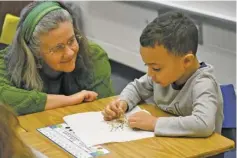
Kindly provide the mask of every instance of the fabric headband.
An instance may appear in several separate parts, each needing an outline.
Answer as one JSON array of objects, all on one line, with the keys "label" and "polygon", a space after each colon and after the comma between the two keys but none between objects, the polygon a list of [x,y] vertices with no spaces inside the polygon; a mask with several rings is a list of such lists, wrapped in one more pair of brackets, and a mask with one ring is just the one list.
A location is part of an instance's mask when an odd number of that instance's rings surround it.
[{"label": "fabric headband", "polygon": [[26,43],[28,43],[31,37],[36,26],[42,18],[50,12],[54,10],[61,9],[63,8],[59,5],[59,3],[52,1],[46,1],[41,3],[31,10],[25,19],[23,23],[22,31],[22,35],[24,38]]}]

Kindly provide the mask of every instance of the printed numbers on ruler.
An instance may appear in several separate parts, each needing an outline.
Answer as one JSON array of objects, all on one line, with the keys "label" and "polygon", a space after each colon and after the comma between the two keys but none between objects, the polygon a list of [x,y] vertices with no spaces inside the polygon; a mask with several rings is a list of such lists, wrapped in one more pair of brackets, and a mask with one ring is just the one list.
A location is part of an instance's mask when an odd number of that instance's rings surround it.
[{"label": "printed numbers on ruler", "polygon": [[92,158],[92,155],[88,153],[88,149],[85,150],[85,147],[76,145],[68,139],[63,136],[67,135],[68,134],[61,135],[60,133],[63,131],[59,132],[58,132],[49,127],[45,127],[47,128],[42,128],[37,130],[40,132],[57,144],[64,149],[74,156],[78,158]]}]

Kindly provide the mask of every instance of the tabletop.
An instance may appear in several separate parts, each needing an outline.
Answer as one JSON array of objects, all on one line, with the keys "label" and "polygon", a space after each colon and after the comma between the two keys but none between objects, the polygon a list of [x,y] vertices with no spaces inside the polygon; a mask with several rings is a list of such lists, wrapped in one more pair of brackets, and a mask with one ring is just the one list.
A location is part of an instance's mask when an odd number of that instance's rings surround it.
[{"label": "tabletop", "polygon": [[[222,136],[220,134],[214,133],[213,135],[207,138],[196,138],[174,137],[155,137],[120,143],[113,143],[103,144],[102,146],[110,151],[110,153],[100,157],[109,158],[120,158],[127,157],[131,158],[148,157],[150,158],[155,157],[166,158],[173,157],[205,157],[214,155],[233,149],[235,145],[233,141]],[[115,99],[115,97],[110,97],[91,102],[85,103],[77,105],[60,108],[22,116],[18,117],[20,121],[21,126],[26,132],[21,133],[27,143],[34,147],[46,155],[50,157],[70,157],[70,155],[63,150],[45,137],[36,131],[36,129],[56,124],[63,123],[63,117],[67,115],[83,112],[95,111],[99,111],[103,109],[109,102]],[[149,111],[153,115],[158,117],[165,116],[173,116],[159,109],[156,105],[141,104],[140,107]]]}]

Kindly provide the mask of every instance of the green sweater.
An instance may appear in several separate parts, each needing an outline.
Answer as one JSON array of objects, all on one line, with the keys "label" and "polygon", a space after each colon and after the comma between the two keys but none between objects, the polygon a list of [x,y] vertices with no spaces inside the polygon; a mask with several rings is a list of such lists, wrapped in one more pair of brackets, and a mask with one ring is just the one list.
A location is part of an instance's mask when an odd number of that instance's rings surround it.
[{"label": "green sweater", "polygon": [[[7,48],[0,51],[0,102],[11,106],[19,115],[31,113],[43,111],[45,108],[47,97],[47,93],[41,92],[34,90],[30,90],[32,91],[22,89],[15,87],[6,74],[7,74],[6,66],[4,58],[7,52]],[[90,90],[97,92],[99,94],[98,98],[102,98],[107,97],[114,95],[114,93],[110,77],[111,73],[111,69],[107,54],[99,45],[93,43],[89,43],[89,49],[92,54],[93,68],[93,76],[94,76],[92,85]]]}]

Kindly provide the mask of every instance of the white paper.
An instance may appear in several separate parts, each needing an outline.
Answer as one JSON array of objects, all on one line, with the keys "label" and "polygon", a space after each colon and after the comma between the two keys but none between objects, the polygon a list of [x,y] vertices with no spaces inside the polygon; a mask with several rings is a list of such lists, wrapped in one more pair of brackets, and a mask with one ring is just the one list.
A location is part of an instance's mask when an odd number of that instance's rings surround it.
[{"label": "white paper", "polygon": [[[75,133],[87,146],[91,146],[111,142],[122,142],[134,140],[151,137],[155,137],[153,132],[138,130],[134,130],[129,127],[125,124],[122,129],[120,124],[113,123],[119,128],[114,127],[113,129],[111,123],[111,121],[104,121],[103,118],[103,114],[102,116],[101,111],[99,112],[92,112],[80,113],[66,116],[63,118],[64,120],[70,127]],[[126,116],[127,117],[136,112],[142,111],[141,110],[138,106],[128,113],[125,114]]]}]

